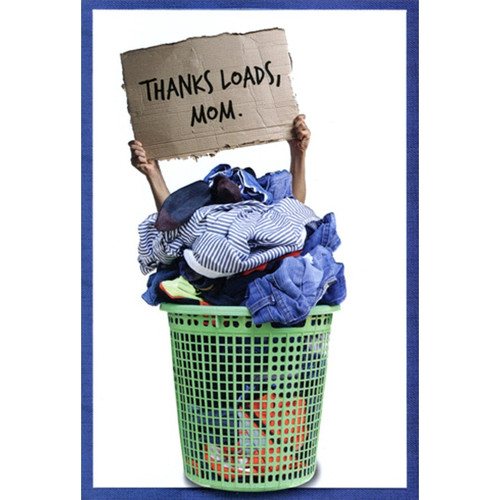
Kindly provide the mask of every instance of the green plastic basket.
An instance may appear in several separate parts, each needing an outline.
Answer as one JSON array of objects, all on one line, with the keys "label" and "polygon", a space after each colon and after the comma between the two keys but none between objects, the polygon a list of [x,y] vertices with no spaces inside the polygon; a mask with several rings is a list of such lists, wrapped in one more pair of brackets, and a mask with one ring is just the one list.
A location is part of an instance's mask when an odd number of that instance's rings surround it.
[{"label": "green plastic basket", "polygon": [[160,309],[167,311],[171,336],[173,367],[180,438],[186,478],[199,485],[229,491],[271,491],[299,486],[310,480],[315,474],[317,447],[327,364],[328,344],[332,315],[339,307],[315,306],[301,326],[281,328],[268,323],[259,326],[254,324],[247,308],[239,307],[162,304]]}]

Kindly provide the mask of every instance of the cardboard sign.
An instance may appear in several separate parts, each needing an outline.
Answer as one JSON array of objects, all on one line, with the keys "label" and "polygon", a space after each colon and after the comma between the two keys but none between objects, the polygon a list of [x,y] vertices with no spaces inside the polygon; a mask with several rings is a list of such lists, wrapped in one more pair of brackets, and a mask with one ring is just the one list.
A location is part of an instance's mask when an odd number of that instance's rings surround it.
[{"label": "cardboard sign", "polygon": [[134,135],[144,146],[150,159],[163,159],[193,157],[215,153],[219,150],[275,141],[291,139],[293,118],[299,113],[290,82],[291,64],[284,30],[276,28],[241,34],[225,33],[217,36],[192,38],[180,42],[131,51],[121,54],[124,82]]}]

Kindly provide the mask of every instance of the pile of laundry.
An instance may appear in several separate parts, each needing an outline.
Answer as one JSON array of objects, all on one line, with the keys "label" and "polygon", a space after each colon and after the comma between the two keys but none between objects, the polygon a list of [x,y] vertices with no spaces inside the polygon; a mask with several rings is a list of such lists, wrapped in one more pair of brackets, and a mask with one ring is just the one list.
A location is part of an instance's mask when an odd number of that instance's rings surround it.
[{"label": "pile of laundry", "polygon": [[142,273],[148,275],[147,290],[141,297],[152,306],[166,301],[184,304],[246,306],[257,325],[269,322],[285,326],[297,325],[307,317],[311,308],[318,304],[338,305],[345,299],[346,289],[343,264],[336,262],[332,254],[340,244],[334,214],[330,213],[321,218],[292,195],[292,175],[284,169],[257,177],[251,168],[242,169],[223,164],[212,169],[203,180],[194,182],[174,192],[166,198],[159,212],[150,215],[139,226],[139,262]]}]

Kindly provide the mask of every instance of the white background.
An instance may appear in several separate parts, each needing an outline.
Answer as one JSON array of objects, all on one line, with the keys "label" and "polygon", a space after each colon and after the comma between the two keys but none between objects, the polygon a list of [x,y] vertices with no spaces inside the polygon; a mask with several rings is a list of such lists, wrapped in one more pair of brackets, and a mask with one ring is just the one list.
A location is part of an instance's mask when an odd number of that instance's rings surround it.
[{"label": "white background", "polygon": [[[294,67],[293,86],[301,112],[305,113],[313,135],[307,158],[307,204],[321,216],[334,210],[342,243],[335,257],[346,266],[348,297],[334,321],[318,455],[318,472],[309,487],[406,487],[406,59],[406,23],[404,11],[260,11],[104,11],[94,12],[94,180],[94,485],[98,487],[171,487],[194,486],[185,480],[182,469],[166,314],[147,306],[140,296],[147,285],[137,266],[138,223],[155,208],[146,180],[130,164],[127,143],[132,134],[126,103],[119,54],[128,50],[182,40],[191,36],[210,35],[229,31],[244,32],[277,26],[285,29]],[[161,163],[168,186],[173,189],[202,178],[217,163],[254,168],[258,175],[289,167],[289,149],[286,142],[232,150],[196,161],[182,160]]]},{"label": "white background", "polygon": [[[499,376],[498,351],[499,322],[495,309],[498,297],[498,239],[495,222],[498,215],[498,150],[499,76],[495,66],[495,49],[499,44],[495,18],[499,10],[494,2],[463,2],[425,1],[421,6],[421,133],[420,156],[421,196],[421,310],[420,314],[421,376],[420,395],[421,499],[495,498],[497,476],[500,414],[495,398]],[[2,226],[6,235],[2,253],[2,403],[2,496],[8,498],[79,499],[80,465],[80,410],[79,221],[80,217],[79,114],[79,12],[65,1],[52,4],[8,7],[2,41],[7,50],[3,62],[3,76],[4,176],[1,186]]]}]

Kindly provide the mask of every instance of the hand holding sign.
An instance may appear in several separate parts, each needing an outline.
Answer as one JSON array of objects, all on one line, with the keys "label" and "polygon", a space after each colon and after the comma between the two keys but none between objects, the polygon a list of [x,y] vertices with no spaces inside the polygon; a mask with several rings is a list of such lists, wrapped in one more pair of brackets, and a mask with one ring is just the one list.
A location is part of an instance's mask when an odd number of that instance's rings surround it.
[{"label": "hand holding sign", "polygon": [[291,148],[292,154],[297,153],[304,153],[308,147],[311,135],[311,133],[307,126],[305,122],[305,115],[301,114],[296,117],[293,123],[293,133],[294,139],[288,141]]},{"label": "hand holding sign", "polygon": [[129,144],[131,155],[131,163],[136,169],[146,176],[150,185],[154,197],[157,210],[160,209],[164,201],[170,194],[163,177],[157,160],[152,160],[148,159],[146,152],[142,145],[139,141],[133,140],[129,142]]},{"label": "hand holding sign", "polygon": [[131,164],[135,167],[142,173],[148,177],[155,174],[153,172],[159,168],[158,162],[156,160],[152,160],[148,159],[145,151],[142,145],[139,141],[133,140],[129,142],[129,144],[131,151]]}]

